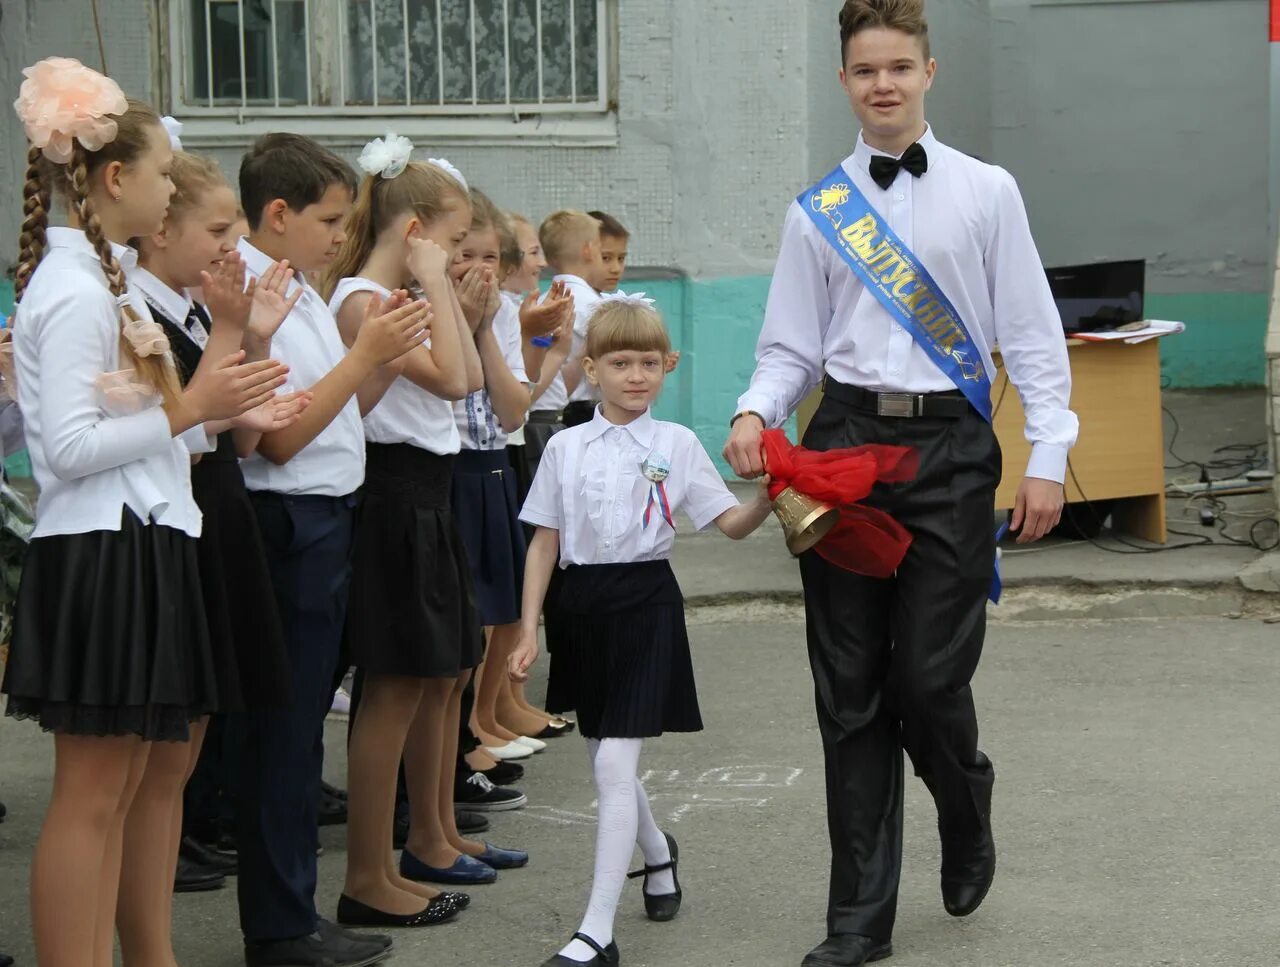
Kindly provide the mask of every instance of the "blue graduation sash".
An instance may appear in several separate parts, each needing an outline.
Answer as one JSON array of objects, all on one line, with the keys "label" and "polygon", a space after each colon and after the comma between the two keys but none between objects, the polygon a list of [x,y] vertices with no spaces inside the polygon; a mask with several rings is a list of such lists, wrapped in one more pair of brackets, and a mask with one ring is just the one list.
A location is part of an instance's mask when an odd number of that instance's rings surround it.
[{"label": "blue graduation sash", "polygon": [[974,345],[957,310],[918,259],[884,221],[841,165],[796,199],[818,229],[878,302],[916,341],[986,420],[992,420],[991,385],[980,353]]}]

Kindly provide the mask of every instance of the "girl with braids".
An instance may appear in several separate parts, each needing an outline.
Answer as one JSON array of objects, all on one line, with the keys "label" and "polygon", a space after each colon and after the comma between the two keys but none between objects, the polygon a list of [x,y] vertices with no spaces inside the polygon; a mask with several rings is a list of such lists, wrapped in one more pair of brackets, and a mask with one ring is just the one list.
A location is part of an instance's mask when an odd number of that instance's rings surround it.
[{"label": "girl with braids", "polygon": [[[14,329],[16,379],[40,501],[17,602],[12,646],[3,684],[9,716],[31,719],[55,734],[54,792],[34,856],[31,893],[37,962],[42,967],[110,966],[124,822],[154,741],[187,742],[191,723],[216,707],[217,693],[195,553],[202,520],[190,488],[190,452],[211,449],[202,423],[232,418],[269,400],[287,370],[271,359],[243,365],[241,353],[206,358],[184,390],[179,388],[166,337],[124,275],[136,255],[123,242],[159,230],[173,191],[169,138],[152,109],[126,98],[115,83],[70,59],[51,58],[28,69],[16,106],[30,142]],[[47,228],[54,191],[66,197],[68,228]]]},{"label": "girl with braids", "polygon": [[[129,274],[169,339],[181,380],[188,383],[206,354],[218,358],[243,347],[251,358],[266,358],[271,339],[300,296],[285,296],[293,272],[286,266],[274,266],[257,285],[245,286],[244,267],[234,249],[238,206],[233,191],[215,162],[183,152],[173,136],[176,150],[169,174],[176,188],[162,229],[139,240],[139,267]],[[221,712],[239,711],[248,704],[276,706],[289,700],[287,658],[261,537],[237,459],[253,450],[262,433],[285,428],[297,420],[312,397],[305,392],[275,398],[224,426],[206,426],[219,431],[216,450],[191,467],[192,490],[205,522],[197,549]],[[200,757],[208,720],[193,723],[190,744],[164,743],[153,748],[125,826],[125,847],[117,921],[124,964],[172,964],[171,916],[156,917],[153,909],[171,909],[182,822],[182,792]],[[195,304],[186,291],[199,286],[206,305]]]},{"label": "girl with braids", "polygon": [[[452,918],[466,902],[465,894],[437,892],[420,881],[460,884],[490,882],[497,876],[481,855],[498,853],[458,836],[453,807],[453,782],[462,691],[480,657],[480,630],[465,553],[450,502],[450,486],[460,442],[450,403],[478,387],[484,377],[471,332],[454,296],[446,270],[453,250],[467,233],[472,209],[465,185],[447,162],[413,162],[409,140],[391,135],[368,144],[359,159],[364,175],[346,225],[346,241],[324,284],[343,339],[351,346],[359,336],[369,303],[402,286],[420,289],[436,310],[429,343],[404,356],[404,366],[376,409],[364,416],[367,473],[357,523],[346,639],[361,678],[349,745],[348,868],[337,918],[348,924],[422,926]],[[402,753],[411,812],[410,835],[397,870],[389,864],[398,768]]]}]

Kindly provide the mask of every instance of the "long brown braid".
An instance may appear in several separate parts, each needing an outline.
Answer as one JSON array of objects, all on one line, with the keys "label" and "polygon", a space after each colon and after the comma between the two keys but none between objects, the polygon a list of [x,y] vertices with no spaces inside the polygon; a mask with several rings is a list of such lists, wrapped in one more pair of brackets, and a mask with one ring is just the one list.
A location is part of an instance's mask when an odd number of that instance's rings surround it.
[{"label": "long brown braid", "polygon": [[23,208],[24,218],[19,239],[20,252],[15,277],[15,303],[20,301],[32,274],[44,255],[47,242],[48,210],[51,204],[51,190],[45,167],[41,150],[33,145],[28,150],[26,178],[23,193]]}]

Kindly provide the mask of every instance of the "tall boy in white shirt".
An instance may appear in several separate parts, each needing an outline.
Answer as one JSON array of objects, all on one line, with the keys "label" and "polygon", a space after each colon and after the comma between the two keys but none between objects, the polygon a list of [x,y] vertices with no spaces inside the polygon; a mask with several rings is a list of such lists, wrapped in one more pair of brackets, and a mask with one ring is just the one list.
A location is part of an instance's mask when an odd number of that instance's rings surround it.
[{"label": "tall boy in white shirt", "polygon": [[396,293],[385,305],[374,304],[355,344],[346,352],[324,298],[305,280],[327,266],[345,240],[342,226],[355,192],[355,175],[346,163],[307,138],[275,133],[259,139],[241,163],[239,182],[251,234],[237,246],[251,278],[258,278],[272,262],[289,261],[303,294],[273,339],[272,353],[289,361],[291,382],[315,394],[306,417],[287,429],[264,435],[255,454],[241,464],[261,530],[291,664],[291,693],[280,709],[252,711],[245,715],[242,785],[238,798],[239,902],[247,966],[360,967],[388,956],[389,938],[349,933],[319,918],[315,907],[317,815],[323,759],[322,726],[330,701],[345,615],[356,491],[363,482],[365,441],[356,391],[367,385],[378,398],[396,376],[395,360],[421,342],[428,319],[427,306]]},{"label": "tall boy in white shirt", "polygon": [[1036,541],[1056,523],[1063,502],[1062,479],[1078,422],[1068,408],[1070,377],[1062,329],[1012,176],[939,143],[924,120],[923,99],[934,77],[922,0],[847,0],[840,15],[841,81],[863,129],[853,155],[789,209],[750,388],[740,399],[724,455],[742,477],[762,473],[761,431],[781,424],[810,390],[823,381],[825,397],[802,442],[819,450],[873,443],[910,445],[920,453],[920,472],[911,483],[877,487],[867,502],[892,514],[912,532],[913,544],[894,577],[882,580],[852,575],[810,552],[801,559],[809,644],[825,758],[832,864],[826,940],[803,959],[804,967],[853,967],[889,956],[901,865],[904,748],[936,801],[942,845],[942,893],[947,912],[962,917],[978,909],[995,874],[995,849],[990,817],[994,767],[980,750],[971,682],[983,645],[986,600],[994,566],[994,493],[1001,474],[1000,450],[990,423],[991,352],[998,340],[1005,365],[1023,400],[1032,452],[1011,522],[1020,542]]}]

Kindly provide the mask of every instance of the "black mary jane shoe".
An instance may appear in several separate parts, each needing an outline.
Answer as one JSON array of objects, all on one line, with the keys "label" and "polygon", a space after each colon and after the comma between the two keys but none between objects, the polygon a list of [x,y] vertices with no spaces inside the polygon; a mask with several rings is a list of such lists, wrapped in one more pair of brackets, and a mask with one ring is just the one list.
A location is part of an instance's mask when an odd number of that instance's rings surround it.
[{"label": "black mary jane shoe", "polygon": [[373,908],[344,894],[340,897],[337,909],[337,919],[340,924],[347,926],[378,927],[412,927],[431,926],[446,922],[457,916],[461,909],[456,902],[439,897],[430,901],[425,909],[413,914],[403,915],[389,913]]},{"label": "black mary jane shoe", "polygon": [[628,880],[644,876],[646,886],[648,876],[670,869],[675,886],[675,892],[667,894],[652,895],[647,892],[643,893],[646,912],[649,919],[656,922],[664,922],[672,920],[678,914],[682,901],[682,892],[677,875],[678,861],[678,845],[670,834],[664,833],[668,845],[671,858],[668,862],[652,866],[646,866],[642,869],[628,874]]},{"label": "black mary jane shoe", "polygon": [[615,940],[604,947],[590,937],[580,932],[574,934],[572,939],[579,940],[596,951],[596,955],[590,960],[585,962],[577,961],[557,954],[542,963],[541,967],[607,967],[620,964],[620,952]]}]

